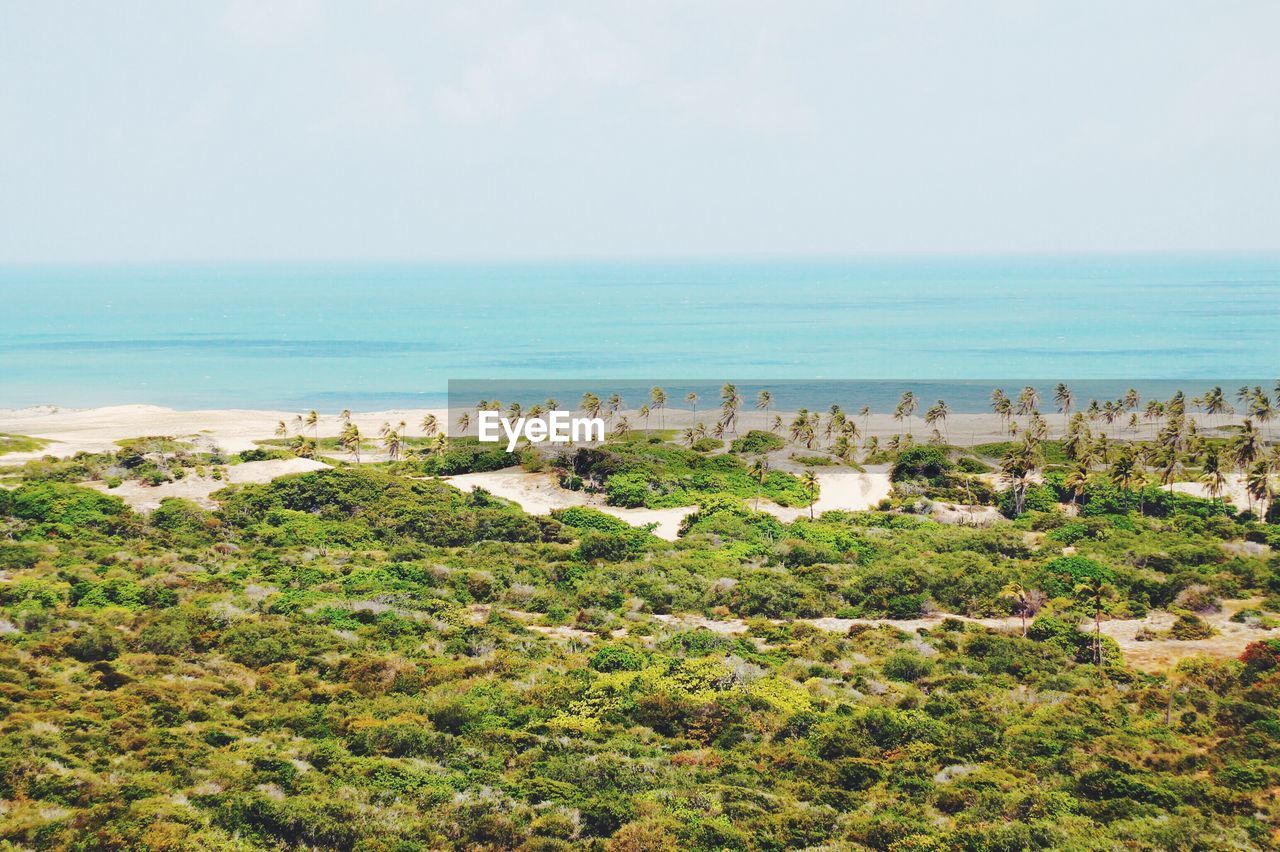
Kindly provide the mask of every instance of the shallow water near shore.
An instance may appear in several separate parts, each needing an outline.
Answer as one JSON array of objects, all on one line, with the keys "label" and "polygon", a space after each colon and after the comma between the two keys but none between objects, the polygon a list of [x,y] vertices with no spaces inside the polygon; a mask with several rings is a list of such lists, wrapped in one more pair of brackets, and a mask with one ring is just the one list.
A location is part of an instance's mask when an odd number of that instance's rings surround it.
[{"label": "shallow water near shore", "polygon": [[788,261],[582,262],[575,263],[107,266],[0,266],[0,409],[50,403],[73,407],[137,402],[183,407],[385,408],[443,405],[449,379],[552,379],[719,380],[745,376],[757,381],[915,380],[975,382],[971,393],[955,390],[949,399],[955,411],[981,409],[992,381],[1180,380],[1190,393],[1209,383],[1261,382],[1277,372],[1272,346],[1280,331],[1280,255],[1109,255],[1084,257],[919,258]]}]

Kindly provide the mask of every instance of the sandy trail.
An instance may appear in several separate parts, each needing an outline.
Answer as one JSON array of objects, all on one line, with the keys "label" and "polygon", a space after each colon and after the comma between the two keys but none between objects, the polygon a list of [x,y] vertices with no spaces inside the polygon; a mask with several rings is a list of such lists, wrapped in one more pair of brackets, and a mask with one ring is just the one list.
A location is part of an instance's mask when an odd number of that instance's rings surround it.
[{"label": "sandy trail", "polygon": [[[465,491],[480,487],[499,497],[515,502],[530,514],[547,514],[553,510],[573,506],[590,506],[634,525],[657,523],[656,535],[667,540],[676,540],[681,520],[696,510],[695,506],[664,509],[633,509],[608,506],[599,496],[561,489],[551,474],[526,472],[518,467],[491,472],[464,474],[447,478],[450,483]],[[889,493],[889,474],[840,471],[817,473],[821,496],[815,505],[815,515],[830,510],[858,511],[873,507]],[[809,514],[808,508],[782,507],[762,500],[759,508],[788,522]]]},{"label": "sandy trail", "polygon": [[[1201,616],[1221,633],[1208,639],[1190,641],[1167,639],[1140,641],[1135,636],[1144,629],[1166,630],[1176,618],[1167,612],[1154,612],[1141,619],[1116,619],[1102,622],[1101,631],[1117,641],[1129,666],[1150,673],[1167,671],[1180,660],[1192,656],[1205,656],[1217,658],[1237,658],[1249,643],[1276,637],[1277,631],[1230,622],[1229,617],[1240,609],[1257,605],[1258,599],[1224,601],[1221,612]],[[1020,633],[1022,624],[1018,617],[976,618],[938,613],[924,618],[896,620],[884,618],[839,618],[831,617],[796,619],[794,623],[804,623],[822,630],[844,634],[854,625],[874,627],[887,626],[910,633],[939,628],[944,619],[950,618],[1004,632]],[[748,632],[747,622],[741,619],[712,619],[696,614],[658,614],[650,617],[674,630],[704,629],[724,635],[739,635]],[[541,627],[539,632],[587,641],[597,638],[593,633],[575,628],[555,628]],[[530,613],[512,613],[525,622],[538,617]],[[772,624],[785,624],[785,620],[769,619]],[[1081,629],[1089,629],[1090,623],[1081,623]],[[621,635],[626,631],[614,630],[614,636]]]}]

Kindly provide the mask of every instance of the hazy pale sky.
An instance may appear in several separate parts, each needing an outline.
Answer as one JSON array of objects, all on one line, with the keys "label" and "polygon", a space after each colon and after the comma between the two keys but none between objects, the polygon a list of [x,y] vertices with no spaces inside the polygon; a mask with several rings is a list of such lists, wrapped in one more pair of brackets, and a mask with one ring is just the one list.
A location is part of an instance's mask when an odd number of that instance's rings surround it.
[{"label": "hazy pale sky", "polygon": [[520,257],[1106,250],[1280,249],[1280,3],[1274,0],[862,2],[852,0],[573,2],[235,0],[228,2],[0,0],[0,262],[14,260]]}]

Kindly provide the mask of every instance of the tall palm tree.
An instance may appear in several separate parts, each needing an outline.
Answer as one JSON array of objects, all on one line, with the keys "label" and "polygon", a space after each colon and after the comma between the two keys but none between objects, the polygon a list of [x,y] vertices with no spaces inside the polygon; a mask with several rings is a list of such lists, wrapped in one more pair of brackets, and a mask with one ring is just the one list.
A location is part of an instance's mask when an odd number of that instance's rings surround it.
[{"label": "tall palm tree", "polygon": [[350,424],[352,417],[352,413],[350,409],[344,408],[340,414],[340,418],[344,424]]},{"label": "tall palm tree", "polygon": [[1212,417],[1223,415],[1229,415],[1234,413],[1234,409],[1227,400],[1222,388],[1218,385],[1206,392],[1204,399],[1204,409],[1206,413]]},{"label": "tall palm tree", "polygon": [[1015,515],[1022,515],[1025,509],[1026,491],[1033,475],[1042,465],[1043,461],[1038,442],[1029,433],[1003,457],[1000,468],[1002,477],[1009,485],[1013,492]]},{"label": "tall palm tree", "polygon": [[814,520],[814,511],[818,486],[817,476],[813,470],[808,469],[801,475],[801,483],[809,500],[810,519]]},{"label": "tall palm tree", "polygon": [[687,427],[682,434],[682,442],[687,446],[691,448],[697,439],[694,427]]},{"label": "tall palm tree", "polygon": [[1037,410],[1040,400],[1038,389],[1033,386],[1027,386],[1020,392],[1017,403],[1017,414],[1025,416]]},{"label": "tall palm tree", "polygon": [[293,424],[294,432],[297,434],[301,434],[305,427],[305,423],[303,415],[299,414],[294,417]]},{"label": "tall palm tree", "polygon": [[757,485],[754,504],[754,511],[758,513],[761,493],[768,474],[768,463],[765,457],[759,455],[753,462],[748,472],[752,479]]},{"label": "tall palm tree", "polygon": [[690,391],[685,398],[686,402],[690,405],[692,415],[696,417],[697,405],[699,398],[698,393]]},{"label": "tall palm tree", "polygon": [[1014,580],[1007,583],[1000,592],[1000,596],[1012,600],[1014,613],[1020,616],[1021,622],[1021,634],[1024,639],[1027,634],[1027,619],[1029,615],[1034,615],[1037,607],[1038,595],[1018,581]]},{"label": "tall palm tree", "polygon": [[720,393],[722,414],[722,421],[726,432],[736,434],[736,425],[739,409],[743,400],[735,385],[727,382],[721,389]]},{"label": "tall palm tree", "polygon": [[777,433],[783,429],[784,423],[780,415],[775,414],[772,422],[770,425],[770,431]]},{"label": "tall palm tree", "polygon": [[433,437],[439,430],[439,422],[437,416],[433,414],[428,414],[421,420],[420,427],[425,437]]},{"label": "tall palm tree", "polygon": [[466,434],[471,423],[470,412],[464,411],[459,416],[456,422],[459,429],[459,434],[464,435]]},{"label": "tall palm tree", "polygon": [[382,444],[387,453],[389,461],[395,461],[399,460],[402,449],[402,441],[400,433],[393,429],[389,429],[382,439]]},{"label": "tall palm tree", "polygon": [[1007,419],[1012,413],[1012,405],[1007,395],[1004,390],[1000,388],[996,388],[992,392],[990,396],[991,405],[994,413],[1001,417],[1002,429],[1006,427],[1007,423]]},{"label": "tall palm tree", "polygon": [[1076,505],[1087,488],[1090,471],[1088,463],[1082,460],[1075,465],[1066,475],[1064,479],[1064,485],[1072,494],[1071,505]]},{"label": "tall palm tree", "polygon": [[284,420],[279,420],[275,430],[275,435],[281,437],[286,437],[288,434],[288,429]]},{"label": "tall palm tree", "polygon": [[647,404],[642,404],[638,411],[638,416],[644,420],[646,430],[648,430],[649,420],[651,412],[650,406]]},{"label": "tall palm tree", "polygon": [[619,414],[623,407],[624,403],[622,396],[615,392],[610,395],[607,401],[607,410],[610,421]]},{"label": "tall palm tree", "polygon": [[618,419],[615,429],[615,434],[621,437],[624,437],[630,433],[630,420],[624,415]]},{"label": "tall palm tree", "polygon": [[1267,518],[1268,510],[1276,494],[1276,484],[1274,478],[1275,466],[1271,458],[1264,458],[1256,461],[1246,472],[1245,481],[1246,490],[1251,500],[1257,500],[1260,505],[1256,515],[1261,518]]},{"label": "tall palm tree", "polygon": [[544,409],[549,412],[559,410],[559,402],[553,397],[549,397],[543,404]]},{"label": "tall palm tree", "polygon": [[1247,470],[1263,453],[1263,446],[1262,438],[1251,419],[1245,418],[1239,432],[1231,443],[1231,450],[1236,466],[1243,470]]},{"label": "tall palm tree", "polygon": [[666,391],[658,386],[654,386],[650,392],[650,397],[651,407],[659,411],[660,419],[660,429],[665,429],[665,409],[667,404],[668,398]]},{"label": "tall palm tree", "polygon": [[1134,411],[1139,407],[1141,400],[1140,395],[1136,389],[1130,387],[1123,396],[1122,402],[1125,408],[1130,411]]},{"label": "tall palm tree", "polygon": [[351,454],[355,462],[359,465],[362,438],[358,428],[354,423],[348,422],[341,431],[339,437],[339,442],[340,446]]},{"label": "tall palm tree", "polygon": [[763,412],[763,423],[768,423],[768,413],[773,401],[773,394],[768,390],[761,390],[757,395],[755,407]]},{"label": "tall palm tree", "polygon": [[806,408],[800,408],[797,412],[790,425],[789,432],[790,440],[794,443],[800,443],[810,428],[810,414]]},{"label": "tall palm tree", "polygon": [[602,407],[602,403],[598,396],[590,392],[586,392],[582,397],[580,404],[581,410],[589,417],[594,418],[599,417]]},{"label": "tall palm tree", "polygon": [[311,428],[313,431],[313,436],[318,442],[318,430],[319,416],[316,410],[311,410],[307,415],[305,422],[307,427]]},{"label": "tall palm tree", "polygon": [[1226,488],[1226,477],[1224,468],[1218,449],[1211,449],[1206,453],[1203,463],[1203,469],[1199,480],[1213,501],[1218,502]]},{"label": "tall palm tree", "polygon": [[1116,590],[1109,582],[1097,577],[1090,577],[1075,586],[1075,594],[1083,600],[1092,609],[1095,626],[1093,642],[1093,663],[1100,666],[1102,662],[1102,654],[1100,636],[1100,619],[1107,600],[1115,596]]},{"label": "tall palm tree", "polygon": [[912,426],[911,419],[918,409],[918,400],[912,391],[906,391],[901,396],[894,414],[895,419],[900,422],[905,418],[909,435],[912,431]]},{"label": "tall palm tree", "polygon": [[949,407],[944,400],[939,399],[936,404],[927,410],[925,414],[925,420],[928,425],[933,426],[937,423],[941,423],[944,430],[947,430],[947,439],[949,442],[949,431],[946,424],[950,411]]},{"label": "tall palm tree", "polygon": [[863,419],[863,428],[864,434],[869,427],[869,419],[871,415],[871,410],[869,405],[864,405],[860,407],[857,416]]},{"label": "tall palm tree", "polygon": [[1074,395],[1065,383],[1060,383],[1055,387],[1054,398],[1057,409],[1064,417],[1064,423],[1069,417],[1070,411],[1074,403]]}]

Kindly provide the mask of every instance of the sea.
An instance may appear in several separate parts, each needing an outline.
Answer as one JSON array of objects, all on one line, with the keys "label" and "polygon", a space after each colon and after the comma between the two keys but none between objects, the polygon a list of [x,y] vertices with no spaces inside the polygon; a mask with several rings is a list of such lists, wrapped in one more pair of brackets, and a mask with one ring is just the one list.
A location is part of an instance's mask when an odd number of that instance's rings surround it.
[{"label": "sea", "polygon": [[680,387],[713,389],[730,380],[747,392],[773,386],[778,407],[822,404],[820,390],[838,382],[853,406],[860,386],[880,410],[905,387],[928,401],[944,395],[955,412],[986,410],[991,387],[1037,385],[1046,399],[1059,380],[1077,384],[1077,396],[1115,397],[1132,385],[1150,397],[1184,385],[1189,395],[1217,383],[1231,394],[1240,383],[1272,385],[1280,374],[1280,254],[1105,255],[572,261],[504,263],[360,263],[0,265],[0,409],[49,404],[70,407],[147,403],[172,407],[367,410],[445,405],[450,384],[509,382],[531,397],[560,381],[648,386]]}]

